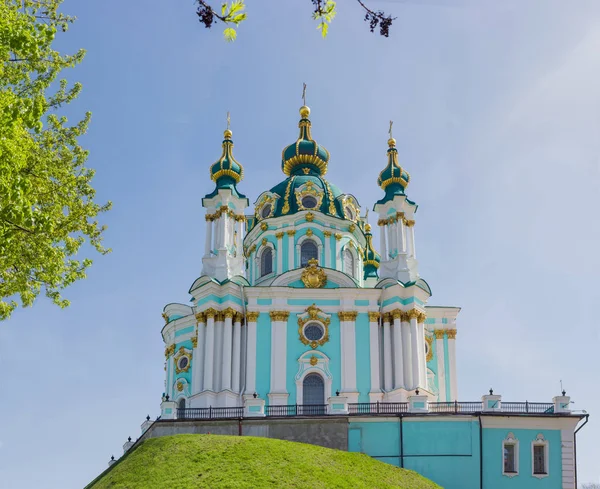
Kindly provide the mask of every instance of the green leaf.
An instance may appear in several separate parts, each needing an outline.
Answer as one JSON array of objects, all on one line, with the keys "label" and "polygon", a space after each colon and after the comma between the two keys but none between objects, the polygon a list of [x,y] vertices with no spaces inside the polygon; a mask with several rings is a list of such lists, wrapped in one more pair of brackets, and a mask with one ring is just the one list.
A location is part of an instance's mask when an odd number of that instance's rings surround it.
[{"label": "green leaf", "polygon": [[225,17],[227,10],[227,4],[225,1],[222,5],[221,10],[221,16],[224,17]]},{"label": "green leaf", "polygon": [[237,34],[236,30],[233,28],[229,27],[224,30],[224,36],[227,42],[232,42],[236,40]]}]

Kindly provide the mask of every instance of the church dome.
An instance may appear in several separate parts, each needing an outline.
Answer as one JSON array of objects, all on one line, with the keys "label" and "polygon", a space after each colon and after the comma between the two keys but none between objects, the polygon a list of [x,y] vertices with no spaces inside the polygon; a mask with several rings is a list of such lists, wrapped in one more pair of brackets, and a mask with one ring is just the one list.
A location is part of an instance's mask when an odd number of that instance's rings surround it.
[{"label": "church dome", "polygon": [[365,224],[365,231],[366,243],[363,260],[364,268],[364,279],[372,277],[378,277],[378,271],[380,264],[381,259],[379,254],[375,251],[372,240],[371,228],[370,224]]},{"label": "church dome", "polygon": [[388,164],[380,174],[377,181],[378,185],[386,192],[386,200],[394,195],[403,194],[410,181],[410,176],[407,171],[402,168],[398,161],[398,152],[396,148],[396,141],[394,138],[390,138],[387,143],[389,147],[387,151],[388,159]]},{"label": "church dome", "polygon": [[298,125],[300,129],[300,133],[297,141],[285,148],[282,153],[282,170],[287,176],[313,173],[319,175],[325,175],[327,171],[327,167],[330,156],[329,152],[322,146],[312,139],[311,132],[311,123],[308,117],[310,113],[310,108],[303,105],[300,109],[301,118]]},{"label": "church dome", "polygon": [[242,165],[233,157],[232,150],[234,145],[232,139],[232,132],[228,129],[224,131],[224,139],[222,144],[223,150],[222,154],[219,160],[210,167],[210,175],[212,180],[217,183],[217,188],[221,188],[234,186],[242,180],[244,174]]},{"label": "church dome", "polygon": [[282,216],[306,210],[314,211],[340,218],[345,219],[344,211],[341,207],[341,203],[336,199],[343,195],[339,188],[329,182],[316,173],[311,171],[307,174],[298,175],[294,174],[271,189],[270,193],[280,195],[273,217]]}]

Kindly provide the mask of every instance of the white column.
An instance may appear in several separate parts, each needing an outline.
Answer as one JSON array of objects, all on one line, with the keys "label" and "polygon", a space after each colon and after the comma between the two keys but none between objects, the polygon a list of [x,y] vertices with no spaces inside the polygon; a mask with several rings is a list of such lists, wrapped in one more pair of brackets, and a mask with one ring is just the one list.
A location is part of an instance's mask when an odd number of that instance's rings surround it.
[{"label": "white column", "polygon": [[381,256],[381,260],[384,261],[388,259],[387,247],[386,242],[386,229],[385,225],[381,225],[380,228],[380,244]]},{"label": "white column", "polygon": [[287,335],[287,320],[289,316],[289,311],[270,311],[271,323],[271,384],[269,396],[270,404],[277,405],[286,405],[288,394],[286,388],[286,365],[287,347],[286,343]]},{"label": "white column", "polygon": [[399,251],[402,253],[406,253],[406,228],[403,221],[402,216],[400,216],[398,220],[398,229],[399,247]]},{"label": "white column", "polygon": [[233,342],[232,365],[232,391],[236,393],[240,393],[240,376],[241,354],[241,314],[236,313],[233,328]]},{"label": "white column", "polygon": [[275,251],[277,258],[277,271],[276,269],[277,274],[283,274],[283,244],[282,246],[284,233],[285,232],[281,231],[276,233],[277,242],[277,246]]},{"label": "white column", "polygon": [[393,254],[397,256],[398,250],[398,241],[397,237],[398,231],[398,226],[397,221],[396,221],[391,224],[390,223],[391,239],[391,249]]},{"label": "white column", "polygon": [[224,311],[225,319],[223,329],[222,358],[222,373],[221,390],[231,390],[232,357],[232,319],[235,311],[231,309],[228,309]]},{"label": "white column", "polygon": [[212,248],[212,233],[213,223],[212,219],[209,219],[207,214],[206,219],[206,224],[205,247],[205,256],[210,256]]},{"label": "white column", "polygon": [[212,309],[206,311],[207,324],[206,325],[205,347],[204,354],[204,379],[203,386],[204,390],[213,390],[213,372],[214,350],[214,327],[216,311]]},{"label": "white column", "polygon": [[420,361],[420,367],[419,386],[427,390],[427,365],[425,349],[425,329],[424,325],[425,315],[421,315],[418,320],[419,351]]},{"label": "white column", "polygon": [[295,268],[294,262],[294,258],[296,254],[296,250],[294,244],[294,240],[295,230],[289,230],[287,231],[288,239],[288,270],[291,270]]},{"label": "white column", "polygon": [[392,350],[390,328],[390,324],[389,313],[384,314],[383,331],[383,338],[384,360],[384,387],[385,391],[391,391],[393,387],[392,378]]},{"label": "white column", "polygon": [[416,258],[415,240],[414,231],[414,221],[413,221],[408,220],[406,228],[407,228],[407,240],[409,247],[409,256],[413,258]]},{"label": "white column", "polygon": [[202,378],[204,363],[204,348],[206,324],[206,316],[202,313],[198,313],[196,316],[197,322],[197,328],[196,345],[193,351],[192,385],[192,396],[202,391]]},{"label": "white column", "polygon": [[258,312],[246,312],[246,332],[247,338],[246,345],[247,343],[246,357],[246,371],[245,394],[251,396],[256,390],[256,364],[257,342],[257,320],[260,313]]},{"label": "white column", "polygon": [[418,387],[420,375],[420,365],[418,324],[417,322],[419,313],[415,308],[409,312],[411,341],[412,363],[412,374],[411,389]]},{"label": "white column", "polygon": [[392,225],[390,222],[387,227],[387,233],[388,253],[388,258],[386,259],[389,259],[389,255],[393,255],[394,247],[394,245],[392,237],[393,233],[392,229]]},{"label": "white column", "polygon": [[450,400],[453,401],[457,400],[458,396],[457,388],[456,367],[456,346],[455,342],[456,334],[456,330],[454,329],[447,330],[448,340],[448,348],[450,384]]},{"label": "white column", "polygon": [[[355,323],[358,312],[339,312],[338,315],[340,319],[341,349],[341,381],[342,391],[345,395],[357,393],[356,378],[356,346]],[[349,402],[359,402],[355,394]]]},{"label": "white column", "polygon": [[[369,330],[370,352],[371,387],[370,392],[374,394],[381,392],[380,369],[380,358],[379,335],[379,322],[380,312],[369,312]],[[374,402],[372,398],[370,402]]]},{"label": "white column", "polygon": [[331,265],[331,231],[324,231],[324,238],[325,244],[324,248],[325,256],[325,267],[329,268],[333,267]]},{"label": "white column", "polygon": [[444,330],[436,329],[434,333],[436,340],[437,375],[439,396],[438,401],[441,402],[447,402],[446,384],[445,380],[446,378],[445,365],[444,342],[443,340],[444,336]]},{"label": "white column", "polygon": [[223,325],[223,312],[219,312],[215,317],[214,344],[213,371],[213,390],[219,393],[222,389],[221,385],[222,377],[223,363],[222,359],[223,357],[222,353],[223,335],[224,330]]},{"label": "white column", "polygon": [[335,236],[335,262],[336,263],[332,264],[332,268],[334,268],[338,270],[341,270],[342,265],[341,252],[341,240],[342,236],[341,233],[336,233]]},{"label": "white column", "polygon": [[401,323],[403,343],[402,345],[403,353],[404,377],[404,384],[406,389],[409,390],[412,388],[413,377],[412,346],[411,348],[412,340],[411,330],[409,320],[408,313],[404,313],[402,317],[402,323]]},{"label": "white column", "polygon": [[398,389],[404,387],[404,377],[403,360],[402,343],[401,320],[402,313],[399,309],[392,311],[393,323],[393,354],[394,376],[394,389]]}]

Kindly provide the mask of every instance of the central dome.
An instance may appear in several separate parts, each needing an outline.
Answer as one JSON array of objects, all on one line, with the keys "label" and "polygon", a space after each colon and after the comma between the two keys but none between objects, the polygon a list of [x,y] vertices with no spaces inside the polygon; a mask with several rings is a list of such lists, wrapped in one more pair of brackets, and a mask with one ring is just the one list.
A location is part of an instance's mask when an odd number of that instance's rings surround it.
[{"label": "central dome", "polygon": [[282,156],[282,170],[287,176],[314,173],[325,176],[330,156],[329,152],[322,146],[312,139],[311,132],[311,123],[308,117],[311,111],[306,105],[300,108],[301,119],[299,122],[300,133],[296,142],[283,149]]},{"label": "central dome", "polygon": [[279,216],[291,214],[305,210],[311,210],[344,219],[344,212],[341,207],[341,203],[336,199],[342,195],[341,190],[323,178],[318,174],[312,173],[307,175],[303,174],[298,175],[294,174],[271,189],[271,193],[276,194],[283,197],[277,200],[277,206],[273,216]]}]

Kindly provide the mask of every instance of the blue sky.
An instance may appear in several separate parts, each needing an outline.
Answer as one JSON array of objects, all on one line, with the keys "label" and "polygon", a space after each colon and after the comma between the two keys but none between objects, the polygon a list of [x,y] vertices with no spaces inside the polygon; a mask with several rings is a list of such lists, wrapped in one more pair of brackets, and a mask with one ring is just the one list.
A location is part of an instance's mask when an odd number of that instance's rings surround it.
[{"label": "blue sky", "polygon": [[225,44],[218,26],[209,32],[195,20],[193,1],[142,0],[66,0],[63,10],[78,16],[78,22],[58,41],[62,50],[88,49],[83,64],[67,73],[69,81],[82,81],[85,91],[67,111],[72,121],[91,109],[93,122],[83,144],[90,149],[89,166],[97,170],[95,181],[99,201],[113,200],[114,209],[102,219],[108,226],[105,241],[115,252],[96,259],[87,279],[66,291],[73,306],[61,311],[44,299],[0,325],[0,480],[7,489],[73,489],[82,487],[105,468],[111,454],[118,456],[127,436],[137,437],[145,415],[157,416],[163,385],[162,307],[169,302],[188,302],[187,288],[200,273],[204,241],[203,195],[212,190],[207,168],[218,158],[227,110],[231,111],[235,156],[245,166],[246,176],[239,189],[253,199],[283,179],[280,169],[281,149],[296,139],[302,82],[307,82],[314,137],[331,151],[328,178],[346,192],[353,193],[365,209],[383,195],[375,181],[385,162],[388,121],[393,118],[400,159],[412,176],[407,195],[419,204],[416,233],[420,272],[433,289],[432,305],[460,305],[457,344],[460,399],[476,400],[491,387],[506,400],[550,401],[559,391],[561,378],[577,409],[596,414],[578,436],[579,481],[600,481],[595,440],[600,437],[597,351],[600,345],[597,321],[600,225],[597,213],[600,206],[600,3],[596,0],[455,0],[369,1],[397,16],[388,39],[369,33],[356,2],[342,2],[328,38],[322,41],[310,16],[310,1],[249,0],[249,19],[240,29],[237,43]]}]

